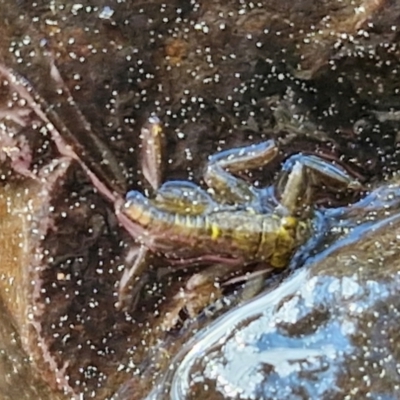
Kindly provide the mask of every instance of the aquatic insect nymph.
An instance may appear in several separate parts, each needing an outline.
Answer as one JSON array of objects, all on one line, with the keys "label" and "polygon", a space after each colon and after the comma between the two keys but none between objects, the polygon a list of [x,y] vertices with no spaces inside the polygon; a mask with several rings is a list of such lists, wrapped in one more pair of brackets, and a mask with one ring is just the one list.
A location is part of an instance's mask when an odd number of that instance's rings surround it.
[{"label": "aquatic insect nymph", "polygon": [[263,206],[267,191],[253,186],[234,174],[245,170],[263,167],[276,157],[279,150],[272,140],[249,146],[224,151],[211,156],[205,169],[204,178],[208,191],[189,181],[170,181],[161,185],[163,136],[160,122],[153,116],[142,130],[143,154],[142,165],[144,175],[156,194],[150,198],[138,191],[129,192],[120,211],[129,219],[128,229],[139,245],[134,254],[132,267],[125,271],[120,283],[119,300],[120,307],[126,309],[135,304],[142,286],[139,281],[148,264],[148,256],[152,254],[162,255],[173,265],[181,266],[206,265],[204,269],[190,278],[186,285],[185,292],[198,293],[203,286],[230,276],[232,272],[252,263],[264,263],[273,268],[283,268],[287,265],[293,253],[310,235],[309,217],[304,210],[311,197],[308,182],[329,184],[340,189],[357,187],[358,183],[341,168],[333,165],[316,156],[294,155],[284,164],[289,167],[279,204],[267,210]]}]

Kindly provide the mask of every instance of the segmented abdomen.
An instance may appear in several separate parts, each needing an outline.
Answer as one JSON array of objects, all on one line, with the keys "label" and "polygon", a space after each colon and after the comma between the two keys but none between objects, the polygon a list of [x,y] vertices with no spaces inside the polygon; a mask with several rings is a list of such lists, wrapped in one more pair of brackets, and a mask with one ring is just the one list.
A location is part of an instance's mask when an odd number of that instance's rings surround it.
[{"label": "segmented abdomen", "polygon": [[274,251],[278,231],[280,227],[280,219],[272,215],[257,214],[248,210],[220,210],[198,215],[170,212],[164,210],[157,207],[141,193],[135,191],[128,194],[124,210],[131,220],[146,229],[150,236],[154,237],[155,241],[164,247],[168,244],[178,252],[181,247],[183,252],[191,252],[201,254],[227,254],[233,257],[241,257],[248,260],[255,259],[268,259]]}]

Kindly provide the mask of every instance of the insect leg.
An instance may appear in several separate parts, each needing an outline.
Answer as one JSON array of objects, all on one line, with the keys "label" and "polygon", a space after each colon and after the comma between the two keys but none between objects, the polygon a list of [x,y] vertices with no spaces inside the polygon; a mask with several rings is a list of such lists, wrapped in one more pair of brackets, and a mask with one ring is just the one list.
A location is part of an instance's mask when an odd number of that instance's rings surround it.
[{"label": "insect leg", "polygon": [[157,191],[162,181],[163,153],[165,142],[164,132],[163,131],[160,120],[155,116],[151,116],[143,126],[141,130],[141,139],[142,143],[141,158],[141,163],[143,175],[150,185],[153,190]]},{"label": "insect leg", "polygon": [[200,314],[204,309],[222,297],[222,288],[217,282],[223,278],[244,261],[238,259],[235,263],[225,264],[215,264],[196,274],[189,278],[184,289],[175,296],[169,310],[166,315],[161,325],[164,330],[169,330],[175,327],[181,319],[180,314],[184,309],[189,318],[194,318]]},{"label": "insect leg", "polygon": [[328,162],[321,158],[313,155],[306,155],[298,154],[289,158],[284,165],[282,175],[277,187],[283,187],[281,199],[281,204],[289,213],[294,214],[298,209],[301,201],[304,204],[311,204],[312,200],[313,190],[315,190],[315,186],[332,188],[337,191],[345,189],[351,189],[356,190],[362,187],[360,183],[350,175],[341,167]]},{"label": "insect leg", "polygon": [[214,189],[216,198],[222,202],[245,204],[254,200],[257,195],[255,189],[244,180],[231,174],[242,172],[247,170],[261,167],[269,163],[277,155],[278,151],[274,141],[270,140],[259,144],[229,150],[218,153],[210,157],[204,176],[205,181],[210,188]]},{"label": "insect leg", "polygon": [[118,298],[118,302],[116,306],[118,310],[127,311],[128,309],[132,311],[136,308],[140,292],[145,283],[143,275],[144,270],[147,268],[148,264],[149,252],[148,248],[142,245],[133,249],[128,256],[128,261],[134,262],[131,267],[125,269],[119,283]]}]

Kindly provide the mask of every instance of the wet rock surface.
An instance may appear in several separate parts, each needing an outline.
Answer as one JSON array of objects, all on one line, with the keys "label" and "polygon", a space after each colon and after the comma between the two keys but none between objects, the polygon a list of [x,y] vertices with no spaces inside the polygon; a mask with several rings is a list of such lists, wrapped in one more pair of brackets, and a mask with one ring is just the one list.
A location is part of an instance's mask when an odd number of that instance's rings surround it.
[{"label": "wet rock surface", "polygon": [[[210,320],[204,318],[178,332],[163,332],[160,324],[171,299],[188,278],[179,274],[169,278],[154,276],[137,313],[116,313],[116,292],[132,239],[117,223],[112,202],[122,199],[127,189],[142,188],[138,151],[140,125],[155,112],[166,126],[168,155],[165,177],[201,181],[202,169],[209,155],[223,149],[275,138],[283,152],[268,170],[245,177],[264,184],[279,170],[279,162],[294,152],[313,152],[343,163],[365,182],[379,182],[398,169],[398,23],[400,8],[394,0],[327,1],[317,5],[310,1],[216,2],[134,2],[82,3],[2,1],[0,9],[4,22],[0,27],[0,213],[1,219],[0,288],[4,306],[0,311],[4,326],[3,345],[6,356],[0,364],[8,378],[0,382],[3,398],[102,398],[142,399],[164,375],[175,353],[189,340],[194,331],[205,327]],[[188,356],[178,358],[187,377],[200,377],[194,386],[186,379],[173,383],[171,393],[178,389],[187,398],[263,395],[273,397],[271,390],[283,391],[284,383],[300,396],[340,396],[340,390],[366,396],[368,386],[374,396],[391,396],[396,386],[396,329],[392,327],[397,311],[396,288],[395,218],[349,244],[343,243],[346,227],[354,232],[357,218],[364,225],[387,217],[368,214],[367,202],[344,214],[326,214],[340,225],[337,236],[332,226],[327,245],[338,240],[341,246],[326,252],[280,286],[279,280],[267,285],[269,293],[232,313],[203,334],[200,344],[210,350],[219,326],[229,326],[232,341],[241,335],[244,355],[256,350],[264,372],[253,386],[241,387],[216,361],[229,356],[229,341],[206,358],[195,359],[193,371]],[[290,353],[282,363],[268,364],[261,357],[276,347],[275,341],[292,350],[300,347],[309,353]],[[375,213],[384,212],[387,204],[395,215],[396,207],[389,198],[373,207]],[[223,389],[213,379],[212,365],[227,381]],[[319,204],[336,205],[335,196],[322,194]],[[331,337],[342,338],[338,346],[328,347]],[[262,318],[280,316],[273,326]],[[336,382],[337,387],[325,392],[326,382]],[[310,386],[312,380],[322,382],[319,389]],[[246,319],[241,329],[237,324],[238,317]],[[258,315],[245,314],[257,307]],[[366,372],[379,371],[374,379]],[[388,332],[377,329],[386,324]],[[159,392],[163,397],[168,383]],[[343,345],[343,354],[335,353]]]}]

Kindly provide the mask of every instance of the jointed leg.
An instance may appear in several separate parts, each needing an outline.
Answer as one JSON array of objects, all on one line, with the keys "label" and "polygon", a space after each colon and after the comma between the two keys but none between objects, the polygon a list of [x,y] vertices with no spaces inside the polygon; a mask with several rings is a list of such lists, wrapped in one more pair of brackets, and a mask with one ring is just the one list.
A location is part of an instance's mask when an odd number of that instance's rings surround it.
[{"label": "jointed leg", "polygon": [[198,316],[201,311],[222,297],[222,289],[218,282],[222,278],[228,275],[234,269],[244,261],[238,259],[236,263],[226,264],[219,264],[211,266],[200,272],[190,277],[185,286],[174,298],[169,310],[165,313],[165,317],[161,325],[164,330],[170,330],[176,326],[180,319],[181,312],[185,310],[186,314],[191,318]]},{"label": "jointed leg", "polygon": [[278,186],[284,185],[281,200],[281,205],[286,209],[289,214],[294,214],[299,208],[301,202],[305,204],[310,204],[313,187],[317,185],[320,187],[326,187],[338,189],[357,189],[361,188],[361,184],[340,167],[332,164],[316,156],[310,155],[305,156],[300,154],[290,157],[284,165],[281,180]]},{"label": "jointed leg", "polygon": [[165,140],[163,131],[160,120],[157,117],[151,116],[141,130],[142,149],[141,154],[141,164],[144,177],[148,182],[154,191],[157,191],[161,184],[162,178],[163,158],[162,160],[164,143]]},{"label": "jointed leg", "polygon": [[146,268],[148,267],[149,251],[145,246],[141,246],[132,250],[128,255],[128,261],[133,263],[131,267],[125,269],[119,283],[118,301],[117,308],[120,310],[126,311],[129,309],[135,309],[138,301],[140,292],[145,282],[143,274]]},{"label": "jointed leg", "polygon": [[207,185],[215,191],[215,196],[217,200],[223,203],[241,203],[245,204],[253,201],[256,197],[256,193],[253,187],[243,180],[231,174],[236,173],[264,166],[274,159],[278,152],[277,148],[273,140],[258,144],[225,151],[216,154],[210,158],[206,169],[204,178]]}]

